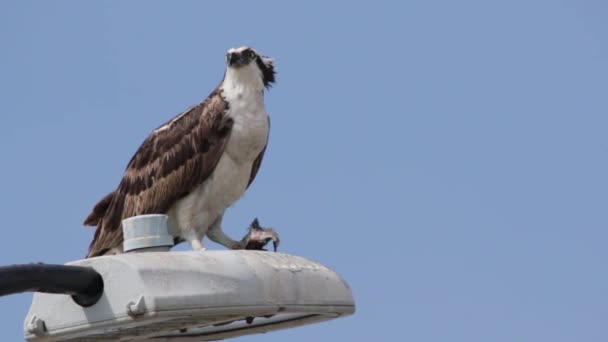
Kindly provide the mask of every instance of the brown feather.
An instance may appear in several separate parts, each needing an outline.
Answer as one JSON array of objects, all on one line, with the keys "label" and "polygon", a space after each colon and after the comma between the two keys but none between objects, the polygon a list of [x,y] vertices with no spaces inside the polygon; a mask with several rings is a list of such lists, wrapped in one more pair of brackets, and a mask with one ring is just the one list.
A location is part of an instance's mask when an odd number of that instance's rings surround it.
[{"label": "brown feather", "polygon": [[102,255],[112,248],[119,247],[123,240],[121,225],[123,219],[138,215],[157,213],[165,213],[175,202],[188,194],[204,181],[214,170],[223,152],[234,121],[226,115],[228,104],[222,96],[220,90],[216,89],[205,101],[168,122],[169,128],[156,130],[144,141],[127,166],[126,171],[103,216],[98,225],[94,238],[89,248],[88,257]]},{"label": "brown feather", "polygon": [[115,192],[111,192],[99,201],[94,207],[92,211],[89,215],[85,220],[83,224],[86,226],[96,226],[105,214],[114,196]]},{"label": "brown feather", "polygon": [[262,150],[256,158],[253,163],[249,181],[247,187],[248,188],[254,180],[258,172],[264,157],[265,151],[267,147],[269,139],[270,125],[270,117],[268,117],[268,132],[267,137],[266,144]]}]

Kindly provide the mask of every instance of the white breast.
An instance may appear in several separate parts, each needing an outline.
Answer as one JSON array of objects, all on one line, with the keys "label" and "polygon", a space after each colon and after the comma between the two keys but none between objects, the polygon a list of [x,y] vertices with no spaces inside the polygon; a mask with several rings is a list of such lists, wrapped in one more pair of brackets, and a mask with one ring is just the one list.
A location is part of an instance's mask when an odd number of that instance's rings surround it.
[{"label": "white breast", "polygon": [[185,237],[191,236],[199,239],[203,237],[215,219],[244,194],[250,178],[253,163],[267,143],[268,132],[269,128],[268,117],[263,105],[263,92],[245,87],[224,88],[223,94],[229,104],[228,115],[233,118],[234,124],[223,155],[220,159],[214,171],[206,181],[194,191],[174,204],[168,212],[172,235]]}]

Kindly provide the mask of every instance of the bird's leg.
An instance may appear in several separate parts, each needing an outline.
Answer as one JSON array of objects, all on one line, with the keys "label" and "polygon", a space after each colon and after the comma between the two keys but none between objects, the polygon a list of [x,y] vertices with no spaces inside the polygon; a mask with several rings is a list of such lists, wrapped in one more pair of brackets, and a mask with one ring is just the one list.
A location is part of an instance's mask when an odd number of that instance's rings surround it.
[{"label": "bird's leg", "polygon": [[243,249],[244,245],[242,242],[236,241],[231,238],[224,233],[221,228],[221,224],[223,216],[224,215],[220,215],[214,222],[209,229],[206,234],[209,239],[216,243],[220,244],[230,249]]},{"label": "bird's leg", "polygon": [[194,238],[196,239],[192,239],[189,241],[191,244],[193,251],[204,251],[205,249],[202,243],[199,238]]},{"label": "bird's leg", "polygon": [[217,229],[212,229],[208,230],[207,235],[209,239],[230,249],[243,249],[243,245],[239,242],[234,240],[229,237],[219,228]]}]

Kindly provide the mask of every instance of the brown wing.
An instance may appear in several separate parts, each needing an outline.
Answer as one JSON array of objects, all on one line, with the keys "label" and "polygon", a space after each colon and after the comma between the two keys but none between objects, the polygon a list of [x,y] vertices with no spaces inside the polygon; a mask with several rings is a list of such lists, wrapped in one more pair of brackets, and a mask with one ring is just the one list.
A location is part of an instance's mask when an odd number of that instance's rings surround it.
[{"label": "brown wing", "polygon": [[268,144],[270,129],[270,117],[268,117],[268,131],[267,140],[266,144],[262,150],[256,158],[253,163],[249,181],[247,187],[248,188],[254,180],[261,165],[265,152],[266,148]]},{"label": "brown wing", "polygon": [[84,224],[98,223],[94,238],[89,248],[88,257],[103,255],[110,249],[120,246],[123,240],[121,225],[123,219],[137,215],[156,213],[165,213],[175,201],[187,195],[207,178],[215,168],[223,152],[234,121],[225,114],[229,104],[222,98],[220,90],[216,90],[202,103],[189,109],[156,130],[144,141],[127,166],[126,171],[116,191],[108,195],[97,204]]}]

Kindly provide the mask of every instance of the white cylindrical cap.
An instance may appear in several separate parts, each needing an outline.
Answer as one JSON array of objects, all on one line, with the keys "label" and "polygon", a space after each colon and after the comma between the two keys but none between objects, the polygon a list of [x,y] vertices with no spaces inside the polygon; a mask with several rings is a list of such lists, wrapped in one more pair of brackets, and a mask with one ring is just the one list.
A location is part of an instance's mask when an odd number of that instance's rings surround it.
[{"label": "white cylindrical cap", "polygon": [[166,247],[165,250],[169,250],[170,247],[174,245],[172,236],[168,234],[167,216],[160,214],[150,214],[131,217],[123,220],[122,225],[124,239],[123,246],[124,253],[126,252],[143,249],[153,248],[153,250],[158,251],[158,247]]}]

